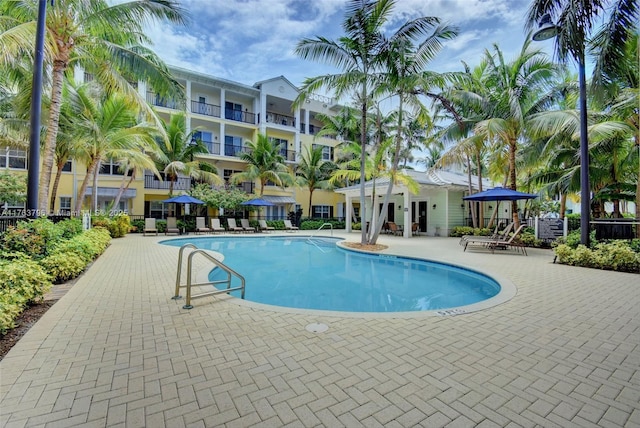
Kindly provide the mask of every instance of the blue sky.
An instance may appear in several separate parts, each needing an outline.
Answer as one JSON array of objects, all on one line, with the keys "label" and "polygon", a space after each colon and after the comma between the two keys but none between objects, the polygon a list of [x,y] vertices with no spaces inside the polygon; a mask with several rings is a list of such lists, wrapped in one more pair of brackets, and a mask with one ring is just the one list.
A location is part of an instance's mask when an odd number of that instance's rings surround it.
[{"label": "blue sky", "polygon": [[[295,85],[300,85],[305,78],[337,70],[324,65],[300,59],[294,53],[295,46],[301,38],[321,36],[336,40],[342,33],[341,25],[347,0],[181,0],[182,5],[191,12],[191,22],[187,27],[177,28],[165,25],[150,27],[148,33],[154,42],[153,48],[167,64],[189,69],[249,85],[282,74]],[[507,59],[513,58],[520,49],[525,38],[524,19],[530,0],[399,0],[387,28],[391,32],[398,28],[401,23],[419,16],[435,16],[460,29],[457,39],[447,42],[438,57],[429,68],[435,71],[462,71],[461,60],[475,67],[485,49],[491,49],[493,43],[498,43]],[[539,45],[552,55],[552,46],[548,41]]]}]

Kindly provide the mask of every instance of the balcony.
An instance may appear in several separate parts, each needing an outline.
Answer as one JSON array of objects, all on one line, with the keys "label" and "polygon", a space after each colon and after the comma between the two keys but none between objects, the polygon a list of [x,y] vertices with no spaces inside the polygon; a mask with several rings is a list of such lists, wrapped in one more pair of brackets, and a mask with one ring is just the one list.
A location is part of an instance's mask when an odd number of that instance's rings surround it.
[{"label": "balcony", "polygon": [[238,190],[248,194],[254,193],[255,187],[255,182],[244,182],[237,184],[232,184],[225,178],[227,180],[223,186],[212,186],[213,189],[218,190]]},{"label": "balcony", "polygon": [[175,100],[160,96],[160,95],[150,91],[148,91],[146,95],[146,100],[150,105],[156,106],[179,110],[183,110],[184,103],[180,101]]},{"label": "balcony", "polygon": [[225,119],[237,121],[245,123],[256,124],[256,114],[251,112],[231,109],[225,109]]},{"label": "balcony", "polygon": [[[316,125],[310,124],[309,125],[309,135],[315,135],[323,128],[321,127]],[[306,124],[305,123],[301,123],[300,126],[300,132],[302,133],[306,133],[306,129],[305,128]]]},{"label": "balcony", "polygon": [[221,106],[204,103],[199,102],[192,99],[191,104],[191,112],[203,115],[214,117],[221,117]]},{"label": "balcony", "polygon": [[280,154],[284,157],[286,161],[291,162],[295,162],[296,160],[296,152],[293,150],[284,149],[280,149]]},{"label": "balcony", "polygon": [[209,154],[218,155],[220,155],[221,146],[219,142],[202,141],[206,146],[208,150]]},{"label": "balcony", "polygon": [[238,157],[243,153],[251,153],[251,149],[247,147],[243,147],[234,145],[229,145],[225,144],[225,151],[224,155],[227,156],[231,156]]},{"label": "balcony", "polygon": [[266,117],[266,122],[295,128],[295,118],[291,116],[288,116],[277,113],[271,112],[267,112]]},{"label": "balcony", "polygon": [[[170,187],[170,182],[166,180],[164,181],[159,180],[155,175],[151,174],[145,174],[144,181],[144,189],[151,189],[168,190]],[[190,190],[191,186],[191,179],[187,177],[179,177],[175,183],[174,181],[173,189],[174,191],[181,190],[186,191]]]}]

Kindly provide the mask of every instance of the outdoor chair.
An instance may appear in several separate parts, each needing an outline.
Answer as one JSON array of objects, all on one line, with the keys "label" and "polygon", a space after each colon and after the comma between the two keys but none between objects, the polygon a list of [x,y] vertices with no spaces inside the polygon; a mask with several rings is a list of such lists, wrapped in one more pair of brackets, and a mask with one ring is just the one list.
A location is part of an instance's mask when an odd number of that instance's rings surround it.
[{"label": "outdoor chair", "polygon": [[207,227],[206,226],[205,218],[203,217],[196,217],[196,227],[195,231],[197,235],[199,233],[201,232],[206,233],[210,233],[211,229]]},{"label": "outdoor chair", "polygon": [[464,245],[467,240],[473,240],[478,241],[485,240],[489,241],[500,240],[506,240],[509,238],[509,234],[514,226],[514,222],[510,222],[504,229],[500,231],[500,225],[497,225],[495,229],[491,235],[484,236],[468,235],[463,235],[460,239],[459,245]]},{"label": "outdoor chair", "polygon": [[520,242],[517,239],[522,231],[526,225],[522,224],[508,239],[504,239],[500,237],[492,239],[479,239],[483,237],[477,237],[477,239],[471,239],[466,240],[464,247],[465,252],[469,244],[476,244],[484,246],[486,248],[490,249],[493,254],[496,248],[500,249],[515,248],[518,250],[522,250],[523,253],[526,257],[527,254],[525,246]]},{"label": "outdoor chair", "polygon": [[250,232],[255,233],[255,228],[251,227],[248,219],[241,219],[240,222],[241,222],[241,226],[244,232]]},{"label": "outdoor chair", "polygon": [[419,235],[420,231],[419,228],[419,224],[414,222],[413,224],[412,222],[412,229],[411,227],[412,233],[412,235]]},{"label": "outdoor chair", "polygon": [[261,231],[265,231],[268,232],[274,230],[275,230],[275,228],[267,225],[266,220],[259,220],[259,226]]},{"label": "outdoor chair", "polygon": [[145,225],[143,231],[143,236],[146,236],[147,233],[155,233],[155,235],[158,235],[158,232],[156,224],[156,219],[154,218],[145,218]]},{"label": "outdoor chair", "polygon": [[220,232],[224,232],[225,228],[221,226],[220,219],[218,218],[211,218],[210,221],[211,230],[213,233]]},{"label": "outdoor chair", "polygon": [[178,234],[181,232],[180,231],[177,225],[177,221],[176,217],[167,217],[166,224],[165,235],[172,233]]},{"label": "outdoor chair", "polygon": [[299,230],[299,228],[295,226],[293,226],[290,220],[283,220],[284,222],[285,230],[288,231],[294,231]]},{"label": "outdoor chair", "polygon": [[388,222],[388,226],[390,233],[392,233],[394,235],[402,235],[403,233],[403,229],[394,222]]},{"label": "outdoor chair", "polygon": [[229,218],[227,219],[228,227],[228,231],[235,232],[242,232],[244,228],[237,226],[236,221],[234,218]]}]

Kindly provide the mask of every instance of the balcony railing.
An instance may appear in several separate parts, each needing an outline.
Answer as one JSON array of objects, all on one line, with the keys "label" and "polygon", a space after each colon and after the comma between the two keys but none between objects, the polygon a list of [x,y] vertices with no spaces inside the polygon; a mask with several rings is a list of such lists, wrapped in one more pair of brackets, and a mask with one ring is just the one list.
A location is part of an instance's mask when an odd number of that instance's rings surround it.
[{"label": "balcony railing", "polygon": [[251,149],[247,147],[242,147],[231,145],[225,145],[225,151],[224,155],[227,156],[233,156],[238,157],[243,153],[251,153]]},{"label": "balcony railing", "polygon": [[256,114],[251,112],[231,109],[225,109],[225,119],[237,121],[245,123],[256,124]]},{"label": "balcony railing", "polygon": [[218,155],[222,154],[220,152],[221,147],[220,143],[216,142],[202,141],[206,146],[210,154]]},{"label": "balcony railing", "polygon": [[267,112],[266,117],[266,123],[272,123],[285,126],[294,127],[296,126],[294,117],[272,112]]},{"label": "balcony railing", "polygon": [[254,193],[255,187],[255,182],[244,182],[237,184],[233,184],[227,181],[224,185],[220,186],[212,186],[213,189],[220,190],[231,190],[236,189],[244,192],[248,194]]},{"label": "balcony railing", "polygon": [[[309,127],[309,135],[315,135],[322,129],[321,127],[316,125],[310,124]],[[300,126],[300,132],[305,133],[306,133],[306,128],[305,130],[306,125],[305,123],[301,123]]]},{"label": "balcony railing", "polygon": [[297,161],[296,160],[296,152],[293,150],[284,149],[280,149],[280,154],[284,157],[286,161],[293,162]]},{"label": "balcony railing", "polygon": [[146,95],[146,101],[150,104],[156,106],[163,107],[180,110],[183,109],[184,103],[180,101],[175,100],[163,97],[160,96],[160,95],[150,91],[148,91]]},{"label": "balcony railing", "polygon": [[[144,185],[145,189],[155,189],[168,190],[170,187],[170,181],[166,180],[161,182],[155,175],[149,174],[145,174],[145,181]],[[189,190],[191,187],[191,179],[186,177],[179,177],[175,183],[174,181],[173,189],[174,191],[179,190]]]},{"label": "balcony railing", "polygon": [[199,102],[192,99],[191,104],[191,112],[208,116],[217,117],[221,117],[221,106],[204,103]]}]

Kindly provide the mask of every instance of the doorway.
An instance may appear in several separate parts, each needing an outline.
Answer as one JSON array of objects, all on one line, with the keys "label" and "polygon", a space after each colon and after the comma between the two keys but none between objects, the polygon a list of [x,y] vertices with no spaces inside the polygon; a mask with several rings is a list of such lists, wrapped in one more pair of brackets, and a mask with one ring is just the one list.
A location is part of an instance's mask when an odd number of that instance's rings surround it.
[{"label": "doorway", "polygon": [[412,214],[413,222],[418,222],[419,230],[422,234],[427,232],[427,208],[428,204],[427,201],[418,201],[416,202],[412,202]]}]

